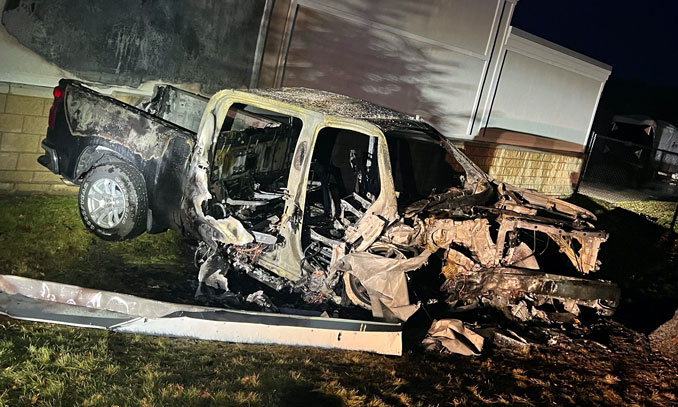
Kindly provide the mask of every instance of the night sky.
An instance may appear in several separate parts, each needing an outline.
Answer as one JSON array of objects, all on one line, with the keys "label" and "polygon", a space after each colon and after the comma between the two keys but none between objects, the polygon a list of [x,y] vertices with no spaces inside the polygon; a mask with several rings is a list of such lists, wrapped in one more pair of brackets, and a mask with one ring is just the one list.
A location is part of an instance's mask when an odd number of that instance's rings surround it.
[{"label": "night sky", "polygon": [[607,0],[518,0],[511,25],[606,63],[613,66],[611,79],[638,82],[657,87],[669,87],[678,88],[678,1],[668,0],[633,1],[625,0],[613,1]]}]

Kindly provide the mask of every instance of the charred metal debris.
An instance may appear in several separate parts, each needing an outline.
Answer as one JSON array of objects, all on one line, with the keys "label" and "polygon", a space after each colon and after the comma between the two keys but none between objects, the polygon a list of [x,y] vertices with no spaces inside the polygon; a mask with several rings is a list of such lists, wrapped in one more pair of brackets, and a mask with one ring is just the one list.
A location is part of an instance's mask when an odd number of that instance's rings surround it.
[{"label": "charred metal debris", "polygon": [[[619,290],[609,282],[581,278],[599,270],[598,251],[609,235],[594,228],[595,215],[570,203],[492,180],[451,143],[425,123],[374,105],[330,93],[300,89],[284,89],[275,91],[225,91],[212,98],[203,119],[188,170],[188,180],[182,204],[182,227],[200,241],[196,254],[200,284],[228,291],[231,273],[243,274],[260,283],[266,292],[240,292],[238,297],[275,311],[275,297],[279,292],[287,305],[294,297],[299,305],[326,308],[359,307],[370,310],[375,318],[405,321],[423,305],[441,301],[460,308],[484,304],[515,310],[522,320],[538,316],[540,304],[559,302],[575,314],[582,305],[609,316],[618,304]],[[520,310],[527,300],[532,308]]]}]

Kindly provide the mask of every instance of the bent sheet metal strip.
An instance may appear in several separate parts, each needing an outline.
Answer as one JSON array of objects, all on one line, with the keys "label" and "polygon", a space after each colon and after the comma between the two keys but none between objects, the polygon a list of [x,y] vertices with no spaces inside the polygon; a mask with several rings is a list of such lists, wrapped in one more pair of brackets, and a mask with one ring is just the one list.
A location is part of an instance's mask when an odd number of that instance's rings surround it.
[{"label": "bent sheet metal strip", "polygon": [[277,344],[375,352],[388,355],[402,355],[402,333],[400,324],[244,311],[176,304],[152,300],[134,296],[8,275],[0,275],[0,313],[16,319],[102,329],[121,332],[233,342],[267,344]]}]

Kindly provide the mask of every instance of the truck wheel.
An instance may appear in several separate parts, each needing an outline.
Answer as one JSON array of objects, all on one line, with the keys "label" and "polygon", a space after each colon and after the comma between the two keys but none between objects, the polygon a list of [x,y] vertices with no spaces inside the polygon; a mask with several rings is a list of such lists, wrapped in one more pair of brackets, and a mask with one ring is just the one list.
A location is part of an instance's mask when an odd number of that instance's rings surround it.
[{"label": "truck wheel", "polygon": [[[367,291],[358,278],[346,271],[343,276],[344,287],[344,291],[351,303],[368,310],[371,310],[371,300]],[[387,258],[406,259],[407,257],[399,250],[395,246],[377,241],[368,248],[367,252],[380,255]]]},{"label": "truck wheel", "polygon": [[347,272],[345,272],[343,276],[344,287],[345,293],[351,303],[367,310],[371,310],[371,301],[368,293],[366,288],[361,284],[357,277]]},{"label": "truck wheel", "polygon": [[146,227],[148,206],[146,186],[143,176],[134,166],[123,162],[115,162],[96,167],[89,171],[79,188],[79,209],[81,217],[86,227],[100,238],[111,241],[119,241],[133,238],[143,233]]}]

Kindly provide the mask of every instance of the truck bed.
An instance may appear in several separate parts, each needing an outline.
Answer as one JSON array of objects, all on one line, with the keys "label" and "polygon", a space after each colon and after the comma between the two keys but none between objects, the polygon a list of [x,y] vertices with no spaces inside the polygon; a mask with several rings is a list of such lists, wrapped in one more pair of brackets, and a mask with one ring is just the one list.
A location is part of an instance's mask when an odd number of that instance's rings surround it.
[{"label": "truck bed", "polygon": [[185,172],[195,141],[195,134],[208,99],[170,86],[157,87],[154,96],[141,109],[95,91],[76,81],[62,80],[57,88],[61,90],[53,105],[53,117],[42,145],[46,152],[38,161],[53,172],[76,184],[80,184],[84,175],[91,169],[106,162],[121,161],[134,165],[142,174],[148,187],[149,206],[156,229],[163,230],[168,227],[178,227],[180,223],[178,209],[185,180]]}]

